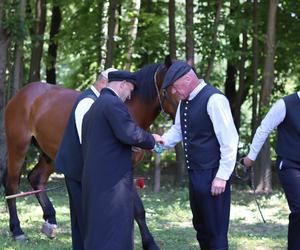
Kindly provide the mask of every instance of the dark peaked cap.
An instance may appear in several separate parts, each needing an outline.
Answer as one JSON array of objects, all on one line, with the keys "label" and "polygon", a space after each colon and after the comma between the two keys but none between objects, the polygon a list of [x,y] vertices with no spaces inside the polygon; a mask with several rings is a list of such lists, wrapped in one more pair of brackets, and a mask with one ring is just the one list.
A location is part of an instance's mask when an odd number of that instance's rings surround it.
[{"label": "dark peaked cap", "polygon": [[162,87],[164,89],[165,89],[174,83],[174,82],[187,73],[192,69],[192,67],[184,61],[177,60],[179,61],[176,61],[171,65],[166,74],[164,80]]},{"label": "dark peaked cap", "polygon": [[113,71],[108,73],[108,82],[117,81],[124,81],[124,80],[131,83],[137,88],[137,85],[136,76],[132,73],[128,71]]}]

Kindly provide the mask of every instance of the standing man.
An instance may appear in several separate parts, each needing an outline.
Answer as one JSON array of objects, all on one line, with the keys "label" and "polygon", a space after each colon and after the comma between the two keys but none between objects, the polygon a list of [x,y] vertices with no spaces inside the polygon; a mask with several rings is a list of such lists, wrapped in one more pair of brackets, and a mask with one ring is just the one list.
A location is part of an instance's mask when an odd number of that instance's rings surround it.
[{"label": "standing man", "polygon": [[174,125],[163,136],[165,148],[170,148],[175,146],[178,142],[182,141],[184,149],[185,161],[188,172],[189,180],[189,184],[190,204],[193,215],[193,223],[194,227],[197,232],[197,239],[202,250],[222,249],[228,249],[228,241],[227,237],[228,231],[230,208],[230,177],[235,166],[238,142],[238,135],[233,121],[229,104],[225,96],[217,89],[198,78],[194,70],[186,63],[182,61],[176,61],[171,65],[166,74],[163,84],[163,88],[176,95],[181,101],[178,107]]},{"label": "standing man", "polygon": [[271,108],[257,129],[251,144],[249,153],[243,160],[245,166],[249,167],[252,166],[257,156],[269,134],[277,127],[278,134],[276,146],[277,159],[276,166],[279,178],[287,199],[290,211],[288,233],[288,250],[298,250],[300,247],[300,91],[284,97],[276,102]]},{"label": "standing man", "polygon": [[109,68],[100,74],[95,84],[80,94],[77,99],[74,105],[59,148],[56,157],[55,164],[57,172],[62,172],[65,176],[65,180],[69,196],[72,238],[72,248],[75,250],[82,250],[83,248],[82,214],[81,203],[81,180],[83,163],[81,145],[81,137],[82,121],[84,116],[99,95],[100,90],[106,86],[108,81],[108,73],[117,70],[112,68]]},{"label": "standing man", "polygon": [[136,80],[134,74],[126,71],[115,71],[108,74],[109,81],[108,86],[101,91],[101,95],[96,101],[84,119],[83,124],[82,139],[84,164],[82,180],[82,186],[84,233],[84,248],[90,250],[129,250],[133,249],[133,237],[132,233],[133,227],[133,187],[132,164],[131,160],[132,154],[131,147],[136,146],[145,149],[152,149],[157,141],[162,142],[160,135],[152,135],[138,127],[131,117],[125,103],[126,99],[130,99],[131,93],[136,86]]}]

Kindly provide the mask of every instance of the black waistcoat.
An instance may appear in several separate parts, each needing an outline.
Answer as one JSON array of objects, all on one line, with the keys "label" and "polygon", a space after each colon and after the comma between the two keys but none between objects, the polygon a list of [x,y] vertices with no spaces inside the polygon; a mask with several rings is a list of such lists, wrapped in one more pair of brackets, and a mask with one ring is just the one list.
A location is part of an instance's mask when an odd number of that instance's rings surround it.
[{"label": "black waistcoat", "polygon": [[69,120],[66,128],[65,129],[63,137],[55,160],[56,171],[64,174],[64,175],[77,181],[81,181],[83,162],[81,144],[80,144],[77,130],[75,120],[75,110],[79,102],[84,98],[88,97],[94,100],[97,98],[94,92],[89,88],[80,94],[77,99],[75,103],[71,112]]},{"label": "black waistcoat", "polygon": [[294,93],[283,98],[286,108],[286,114],[285,118],[282,123],[278,127],[278,135],[276,149],[277,154],[281,157],[284,158],[300,162],[300,99],[297,93]]},{"label": "black waistcoat", "polygon": [[180,111],[180,121],[181,125],[185,159],[187,168],[190,169],[208,169],[218,167],[220,158],[220,146],[215,134],[214,131],[212,122],[207,112],[207,104],[210,96],[216,93],[222,94],[219,90],[208,84],[197,94],[197,96],[191,100],[186,100],[181,102]]}]

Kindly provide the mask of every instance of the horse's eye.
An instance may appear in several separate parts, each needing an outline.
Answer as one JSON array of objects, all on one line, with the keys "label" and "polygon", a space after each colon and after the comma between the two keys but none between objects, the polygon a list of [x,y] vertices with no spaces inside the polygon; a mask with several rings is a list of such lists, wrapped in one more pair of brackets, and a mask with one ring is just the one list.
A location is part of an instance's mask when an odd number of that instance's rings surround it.
[{"label": "horse's eye", "polygon": [[163,96],[166,96],[167,94],[166,88],[165,90],[164,88],[162,94],[163,92]]}]

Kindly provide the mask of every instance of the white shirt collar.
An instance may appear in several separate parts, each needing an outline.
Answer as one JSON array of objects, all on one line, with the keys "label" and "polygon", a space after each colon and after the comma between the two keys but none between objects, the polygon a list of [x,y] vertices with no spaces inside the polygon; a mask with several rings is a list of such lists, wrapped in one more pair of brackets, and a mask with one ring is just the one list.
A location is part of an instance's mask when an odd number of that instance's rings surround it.
[{"label": "white shirt collar", "polygon": [[100,95],[99,91],[92,85],[90,88],[94,93],[96,96],[97,97],[101,96]]},{"label": "white shirt collar", "polygon": [[300,91],[297,92],[297,93],[300,99]]},{"label": "white shirt collar", "polygon": [[207,85],[204,80],[201,79],[198,85],[190,94],[188,98],[188,100],[192,100],[203,88],[204,87]]}]

